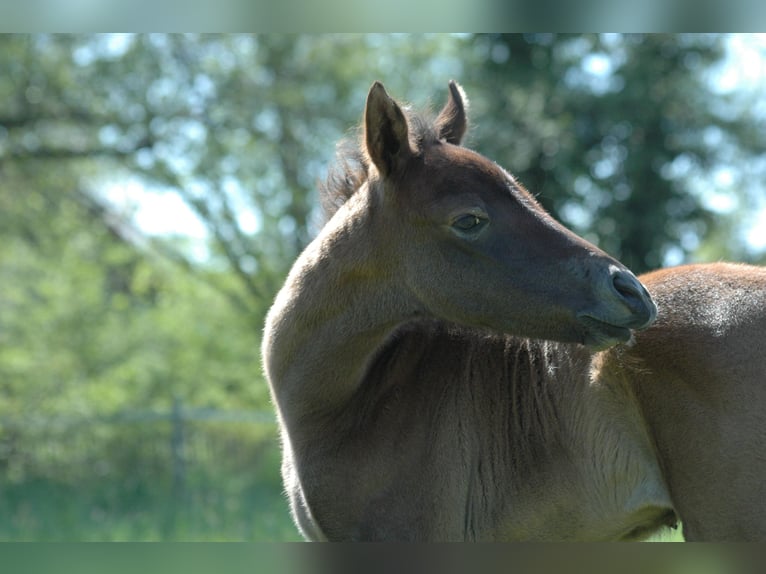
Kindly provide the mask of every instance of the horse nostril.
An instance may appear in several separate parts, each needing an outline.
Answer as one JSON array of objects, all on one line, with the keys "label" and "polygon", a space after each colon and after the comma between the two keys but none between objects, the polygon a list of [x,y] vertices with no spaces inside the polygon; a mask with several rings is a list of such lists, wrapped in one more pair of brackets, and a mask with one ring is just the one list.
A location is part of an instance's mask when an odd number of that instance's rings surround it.
[{"label": "horse nostril", "polygon": [[644,287],[635,276],[628,272],[620,270],[614,270],[612,278],[613,287],[619,295],[624,303],[642,324],[646,324],[654,320],[656,313],[656,308],[650,296]]},{"label": "horse nostril", "polygon": [[638,287],[632,279],[632,277],[627,275],[623,272],[616,272],[613,277],[613,285],[616,291],[625,299],[629,306],[640,305],[642,297]]}]

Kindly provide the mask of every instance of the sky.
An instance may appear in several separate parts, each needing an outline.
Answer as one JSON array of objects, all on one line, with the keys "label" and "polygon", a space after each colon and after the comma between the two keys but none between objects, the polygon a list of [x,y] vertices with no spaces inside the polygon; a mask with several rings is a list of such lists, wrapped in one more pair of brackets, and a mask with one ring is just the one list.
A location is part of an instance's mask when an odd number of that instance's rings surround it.
[{"label": "sky", "polygon": [[207,233],[205,225],[188,206],[180,196],[172,192],[149,190],[136,178],[130,178],[106,185],[105,195],[110,202],[125,212],[132,214],[132,221],[143,232],[150,235],[182,235],[200,239],[206,237]]},{"label": "sky", "polygon": [[[736,91],[741,93],[741,97],[752,99],[761,117],[766,117],[766,43],[766,34],[735,34],[728,38],[728,56],[722,66],[710,80],[714,90],[722,94],[728,94]],[[748,247],[757,252],[766,250],[766,198],[763,194],[763,189],[759,187],[753,191],[753,204],[750,210],[750,221],[744,222],[743,231]],[[728,179],[734,180],[734,173],[723,170],[715,176],[723,180],[715,182],[724,187]],[[720,197],[718,206],[723,212],[732,207],[726,197]],[[712,207],[717,207],[713,202]]]},{"label": "sky", "polygon": [[[181,235],[190,238],[193,246],[193,257],[202,259],[206,257],[205,239],[207,235],[205,226],[181,198],[174,193],[146,190],[138,179],[133,178],[106,185],[106,197],[124,213],[132,214],[133,223],[143,232],[150,235]],[[719,67],[707,78],[714,92],[723,95],[736,93],[743,98],[750,99],[766,119],[766,57],[766,34],[738,34],[727,37],[728,55]],[[752,205],[748,206],[740,229],[748,249],[757,252],[766,251],[766,198],[762,189],[758,187],[751,192]],[[712,187],[708,181],[699,182],[699,192],[706,206],[722,213],[730,212],[739,207],[725,189],[731,182],[735,181],[738,167],[722,167],[714,173]],[[608,73],[608,61],[596,58],[586,62],[588,71],[596,75]],[[119,51],[126,38],[116,35],[107,49]],[[242,213],[243,228],[253,228],[251,213]],[[666,264],[675,264],[681,262],[670,259]]]}]

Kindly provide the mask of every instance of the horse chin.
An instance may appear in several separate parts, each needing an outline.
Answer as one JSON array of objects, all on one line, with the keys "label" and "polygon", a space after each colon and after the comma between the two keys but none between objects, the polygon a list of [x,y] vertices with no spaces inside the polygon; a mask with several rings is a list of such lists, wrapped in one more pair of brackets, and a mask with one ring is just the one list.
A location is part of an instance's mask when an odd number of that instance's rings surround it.
[{"label": "horse chin", "polygon": [[631,345],[634,341],[633,336],[633,332],[630,328],[610,324],[599,320],[593,317],[585,315],[578,316],[579,324],[584,328],[583,344],[593,351],[601,351],[619,344],[626,344]]}]

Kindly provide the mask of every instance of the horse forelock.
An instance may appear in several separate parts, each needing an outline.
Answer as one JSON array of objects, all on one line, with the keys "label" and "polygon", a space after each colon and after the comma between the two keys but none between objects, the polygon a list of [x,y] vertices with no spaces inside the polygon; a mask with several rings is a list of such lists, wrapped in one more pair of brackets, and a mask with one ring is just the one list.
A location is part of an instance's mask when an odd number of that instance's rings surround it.
[{"label": "horse forelock", "polygon": [[[374,168],[365,147],[362,127],[358,127],[353,135],[340,141],[336,147],[335,159],[328,171],[327,179],[319,185],[319,197],[325,221],[329,220],[342,205],[361,187],[370,180],[371,172]],[[414,154],[418,155],[428,146],[439,141],[438,133],[433,119],[408,107],[402,107],[408,124],[410,145]]]}]

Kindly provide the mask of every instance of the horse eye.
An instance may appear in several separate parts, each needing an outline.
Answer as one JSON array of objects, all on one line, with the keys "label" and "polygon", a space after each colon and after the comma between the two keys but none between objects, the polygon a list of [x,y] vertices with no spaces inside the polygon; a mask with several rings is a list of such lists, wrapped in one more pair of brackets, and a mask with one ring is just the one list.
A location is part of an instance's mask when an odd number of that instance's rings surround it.
[{"label": "horse eye", "polygon": [[464,233],[475,233],[482,229],[487,222],[487,220],[473,214],[467,214],[457,217],[452,223],[452,227],[459,232]]}]

